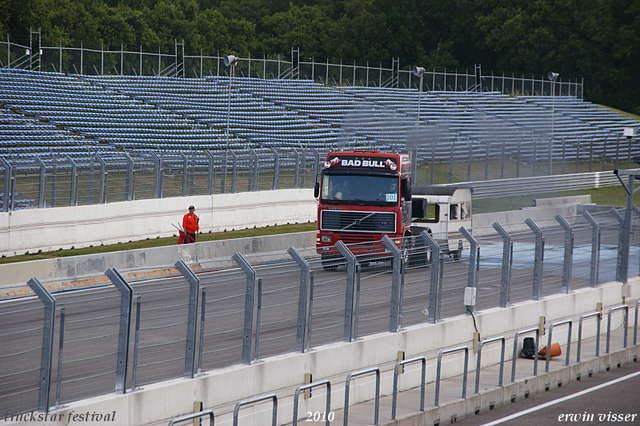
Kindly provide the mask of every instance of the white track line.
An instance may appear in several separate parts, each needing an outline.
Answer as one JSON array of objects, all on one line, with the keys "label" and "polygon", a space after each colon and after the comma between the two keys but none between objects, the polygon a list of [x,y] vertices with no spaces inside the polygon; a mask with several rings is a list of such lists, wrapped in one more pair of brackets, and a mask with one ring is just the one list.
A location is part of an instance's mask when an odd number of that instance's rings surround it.
[{"label": "white track line", "polygon": [[633,373],[596,386],[549,402],[543,404],[505,417],[480,426],[491,426],[500,424],[514,419],[519,417],[554,405],[598,390],[632,378],[640,375],[640,371]]}]

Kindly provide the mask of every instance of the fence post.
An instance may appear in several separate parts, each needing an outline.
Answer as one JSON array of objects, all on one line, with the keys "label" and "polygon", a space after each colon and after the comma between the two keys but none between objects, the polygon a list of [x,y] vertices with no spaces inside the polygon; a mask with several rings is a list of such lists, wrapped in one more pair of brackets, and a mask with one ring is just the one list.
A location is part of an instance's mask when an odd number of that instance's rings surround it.
[{"label": "fence post", "polygon": [[574,244],[574,236],[573,229],[569,223],[560,215],[556,215],[555,218],[565,230],[565,241],[564,254],[563,273],[562,292],[566,294],[571,292],[572,263]]},{"label": "fence post", "polygon": [[440,247],[428,232],[423,230],[420,236],[427,244],[431,249],[432,253],[431,258],[431,273],[428,321],[431,323],[436,323],[439,319],[440,313],[438,309],[441,292],[439,287],[440,283]]},{"label": "fence post", "polygon": [[186,278],[190,285],[187,331],[185,358],[185,372],[183,376],[193,378],[195,362],[197,326],[197,316],[199,292],[199,280],[190,268],[186,264],[182,259],[174,265],[185,278]]},{"label": "fence post", "polygon": [[10,201],[11,183],[11,178],[13,174],[13,167],[4,158],[0,157],[0,163],[4,169],[4,182],[2,212],[8,212],[9,208]]},{"label": "fence post", "polygon": [[392,274],[392,282],[390,306],[390,315],[389,332],[397,332],[399,328],[399,319],[400,311],[399,313],[400,301],[400,284],[402,261],[402,253],[398,246],[386,234],[381,240],[387,248],[393,255]]},{"label": "fence post", "polygon": [[503,248],[502,263],[501,282],[500,307],[507,307],[510,302],[510,288],[511,272],[513,249],[513,245],[511,237],[505,229],[496,221],[492,226],[499,234],[503,239]]},{"label": "fence post", "polygon": [[71,164],[72,172],[71,170],[70,193],[70,199],[69,206],[76,206],[76,199],[77,187],[76,189],[77,181],[77,165],[73,159],[69,155],[65,156],[67,161]]},{"label": "fence post", "polygon": [[226,192],[226,184],[228,168],[228,156],[229,152],[227,148],[223,155],[222,166],[221,188],[220,192],[223,194]]},{"label": "fence post", "polygon": [[296,189],[300,187],[300,153],[299,151],[294,149],[295,159],[295,169],[294,184],[294,188],[297,188]]},{"label": "fence post", "polygon": [[251,149],[251,153],[254,159],[254,166],[252,176],[252,185],[250,185],[249,191],[254,191],[252,192],[258,191],[259,169],[259,159],[258,155],[254,149]]},{"label": "fence post", "polygon": [[188,172],[188,159],[184,153],[180,152],[181,157],[183,161],[182,173],[182,197],[188,196],[187,195]]},{"label": "fence post", "polygon": [[305,337],[307,318],[311,313],[308,306],[308,296],[309,282],[311,267],[305,258],[300,255],[296,248],[292,246],[287,251],[294,260],[301,267],[298,307],[297,332],[296,337],[296,351],[303,353],[305,350]]},{"label": "fence post", "polygon": [[633,195],[635,192],[634,187],[635,175],[631,173],[628,178],[628,182],[626,186],[618,174],[618,178],[623,185],[628,195],[624,218],[621,222],[620,229],[620,234],[618,252],[618,261],[616,275],[616,280],[625,283],[628,281],[628,272],[630,260],[630,241],[633,207]]},{"label": "fence post", "polygon": [[[342,241],[338,241],[335,246],[345,258],[347,262],[347,276],[345,302],[344,329],[343,336],[343,340],[349,342],[353,340],[354,308],[354,302],[356,258]],[[358,321],[356,317],[354,321]]]},{"label": "fence post", "polygon": [[640,217],[640,209],[634,205],[632,207],[633,213],[635,213],[635,214],[639,219]]},{"label": "fence post", "polygon": [[134,182],[133,184],[133,179],[134,161],[127,152],[124,152],[127,164],[126,176],[125,183],[125,201],[132,201],[133,199],[134,187],[133,189]]},{"label": "fence post", "polygon": [[106,275],[114,285],[121,292],[119,333],[118,344],[116,372],[116,379],[115,392],[124,394],[126,391],[127,375],[129,355],[129,341],[133,295],[133,290],[120,274],[115,268],[111,268],[106,271]]},{"label": "fence post", "polygon": [[273,152],[274,156],[274,162],[273,181],[272,190],[277,190],[278,188],[279,176],[280,165],[280,161],[279,154],[275,148],[271,147],[269,149]]},{"label": "fence post", "polygon": [[231,193],[236,193],[237,191],[237,176],[238,158],[236,153],[232,151],[229,151],[233,158],[232,174]]},{"label": "fence post", "polygon": [[[478,276],[477,272],[479,268],[479,249],[477,241],[471,234],[470,232],[463,227],[458,229],[469,242],[470,244],[469,267],[467,288],[468,287],[477,289],[477,280]],[[472,312],[476,312],[477,300],[476,296],[476,304],[474,304]],[[467,310],[467,315],[472,313]]]},{"label": "fence post", "polygon": [[314,153],[314,158],[315,158],[313,170],[314,172],[314,184],[315,184],[318,174],[319,163],[320,159],[320,155],[318,151],[314,148],[312,148],[312,150]]},{"label": "fence post", "polygon": [[207,189],[207,194],[210,195],[215,194],[214,175],[215,168],[214,161],[214,156],[209,150],[205,150],[205,153],[208,159],[208,164]]},{"label": "fence post", "polygon": [[49,403],[51,375],[53,352],[54,329],[56,302],[52,296],[35,277],[26,282],[44,305],[44,319],[40,370],[39,385],[38,410],[47,413],[49,412]]},{"label": "fence post", "polygon": [[163,192],[163,179],[164,163],[163,159],[158,156],[155,152],[151,152],[154,159],[155,171],[154,198],[162,198]]},{"label": "fence post", "polygon": [[[106,168],[106,164],[104,160],[98,155],[94,155],[100,164],[100,180],[99,199],[99,203],[101,204],[105,202],[105,182]],[[126,192],[126,187],[125,190]]]},{"label": "fence post", "polygon": [[56,392],[55,407],[56,409],[60,407],[60,400],[62,380],[63,354],[64,356],[64,337],[65,315],[65,309],[63,306],[60,311],[60,329],[59,334],[58,357],[57,375],[56,384]]},{"label": "fence post", "polygon": [[38,163],[40,170],[39,176],[38,195],[38,207],[40,208],[44,207],[44,203],[46,186],[45,187],[46,181],[46,166],[42,160],[38,157],[35,157],[35,161]]},{"label": "fence post", "polygon": [[534,265],[533,289],[532,300],[540,300],[542,297],[543,262],[544,258],[544,236],[542,231],[529,217],[524,221],[534,233],[536,238]]},{"label": "fence post", "polygon": [[132,391],[136,389],[137,377],[138,352],[139,350],[139,337],[141,317],[141,295],[138,295],[136,299],[136,318],[135,322],[134,343],[133,363],[132,368],[132,378],[131,389]]},{"label": "fence post", "polygon": [[601,232],[599,223],[598,223],[587,210],[582,214],[593,227],[592,238],[592,248],[591,252],[590,273],[590,287],[598,287],[599,268],[600,250]]},{"label": "fence post", "polygon": [[245,364],[251,364],[251,354],[252,350],[251,346],[251,338],[253,334],[253,323],[255,299],[256,276],[256,272],[240,253],[235,253],[232,258],[240,267],[244,271],[247,276],[246,284],[245,309],[242,362]]}]

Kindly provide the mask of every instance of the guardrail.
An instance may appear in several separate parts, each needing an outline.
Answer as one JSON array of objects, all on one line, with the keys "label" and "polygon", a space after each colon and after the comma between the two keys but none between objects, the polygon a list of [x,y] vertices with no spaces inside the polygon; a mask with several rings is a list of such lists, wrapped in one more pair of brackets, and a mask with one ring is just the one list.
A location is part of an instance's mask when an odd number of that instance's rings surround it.
[{"label": "guardrail", "polygon": [[551,357],[551,349],[553,329],[556,326],[568,324],[567,343],[565,366],[569,365],[570,355],[571,340],[572,322],[571,320],[567,320],[553,323],[549,326],[548,337],[547,349],[545,355],[545,372],[549,372],[549,364]]},{"label": "guardrail", "polygon": [[608,354],[610,349],[610,343],[611,321],[611,316],[614,311],[624,310],[624,328],[623,347],[626,348],[627,346],[627,338],[628,316],[628,305],[620,305],[622,306],[613,307],[609,309],[608,314],[607,329],[606,344],[606,348],[605,353]]},{"label": "guardrail", "polygon": [[[582,334],[582,327],[584,319],[596,316],[597,320],[596,326],[597,326],[596,338],[596,342],[595,357],[599,356],[600,334],[600,324],[602,316],[600,311],[582,315],[579,320],[578,336],[577,345],[577,355],[576,353],[577,362],[580,362],[581,356]],[[636,314],[637,312],[637,306],[636,308]]]},{"label": "guardrail", "polygon": [[396,415],[396,409],[398,389],[398,382],[399,368],[407,364],[419,362],[421,363],[421,379],[420,390],[421,388],[419,410],[424,411],[425,388],[426,382],[426,359],[423,355],[419,357],[415,357],[410,359],[397,362],[394,367],[393,386],[391,419],[395,421]]},{"label": "guardrail", "polygon": [[215,417],[213,411],[209,409],[202,411],[182,416],[172,419],[168,424],[168,426],[172,426],[179,423],[190,420],[200,419],[201,417],[208,416],[209,418],[209,425],[214,426],[215,422]]},{"label": "guardrail", "polygon": [[374,414],[374,420],[373,424],[378,426],[379,416],[380,385],[380,370],[377,366],[373,368],[371,368],[348,374],[345,383],[345,400],[343,414],[343,422],[344,426],[348,426],[348,417],[350,386],[351,379],[360,376],[375,373],[376,377],[375,393]]},{"label": "guardrail", "polygon": [[439,405],[440,390],[440,386],[441,366],[442,358],[445,354],[456,353],[454,352],[464,351],[465,355],[464,361],[464,365],[462,383],[462,393],[461,398],[466,398],[467,377],[468,365],[469,354],[468,353],[468,347],[464,346],[462,347],[454,348],[446,350],[440,351],[438,355],[437,362],[437,369],[435,387],[435,400],[434,405],[437,406]]},{"label": "guardrail", "polygon": [[502,342],[501,343],[501,351],[499,377],[498,382],[498,386],[502,386],[503,382],[503,378],[505,355],[506,341],[504,336],[500,336],[491,339],[487,339],[479,342],[478,347],[476,371],[475,390],[476,395],[479,391],[480,379],[481,363],[481,359],[482,349],[484,345],[490,343],[498,341]]},{"label": "guardrail", "polygon": [[330,426],[331,418],[331,384],[329,380],[319,381],[320,382],[311,383],[301,386],[297,387],[294,393],[293,416],[293,426],[296,426],[298,421],[298,417],[299,395],[301,391],[318,387],[326,387],[325,408],[325,422],[326,426]]},{"label": "guardrail", "polygon": [[278,399],[275,394],[268,394],[241,401],[236,404],[234,408],[233,417],[233,426],[238,426],[239,414],[240,408],[243,406],[260,402],[267,400],[273,400],[272,409],[272,426],[277,426],[277,415]]}]

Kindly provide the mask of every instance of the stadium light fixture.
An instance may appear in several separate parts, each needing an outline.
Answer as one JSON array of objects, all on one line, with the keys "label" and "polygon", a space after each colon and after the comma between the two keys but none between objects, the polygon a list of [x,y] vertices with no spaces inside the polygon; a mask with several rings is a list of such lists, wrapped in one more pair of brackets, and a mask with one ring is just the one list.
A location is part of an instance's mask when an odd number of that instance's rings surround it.
[{"label": "stadium light fixture", "polygon": [[229,137],[230,115],[231,93],[232,82],[232,78],[235,72],[235,67],[239,59],[233,55],[224,55],[224,62],[225,66],[230,67],[229,81],[228,100],[227,122],[226,131],[226,149],[228,152],[229,144]]},{"label": "stadium light fixture", "polygon": [[415,76],[420,78],[419,87],[418,109],[417,120],[417,125],[419,125],[420,119],[421,96],[423,84],[423,75],[425,71],[425,68],[416,66],[414,66],[413,71],[413,73]]}]

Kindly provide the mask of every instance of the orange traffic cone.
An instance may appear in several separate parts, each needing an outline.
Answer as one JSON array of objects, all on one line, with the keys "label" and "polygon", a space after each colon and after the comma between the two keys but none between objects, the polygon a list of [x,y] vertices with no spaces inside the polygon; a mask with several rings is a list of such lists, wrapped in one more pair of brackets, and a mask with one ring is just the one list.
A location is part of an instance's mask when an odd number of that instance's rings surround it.
[{"label": "orange traffic cone", "polygon": [[[557,356],[560,356],[562,352],[561,353],[561,348],[559,344],[557,343],[552,343],[551,346],[550,353],[549,355],[550,359]],[[545,346],[538,354],[540,359],[546,359],[547,350],[547,346]]]}]

